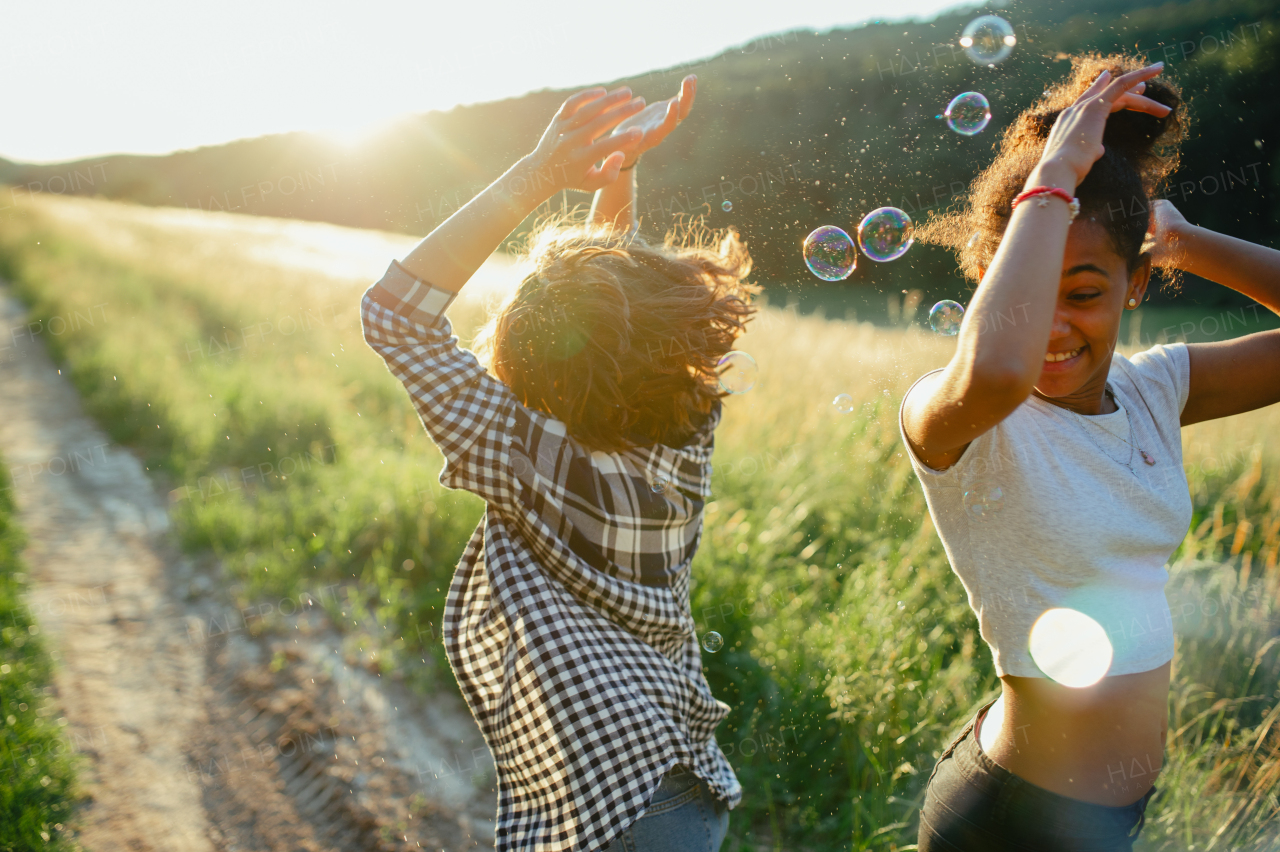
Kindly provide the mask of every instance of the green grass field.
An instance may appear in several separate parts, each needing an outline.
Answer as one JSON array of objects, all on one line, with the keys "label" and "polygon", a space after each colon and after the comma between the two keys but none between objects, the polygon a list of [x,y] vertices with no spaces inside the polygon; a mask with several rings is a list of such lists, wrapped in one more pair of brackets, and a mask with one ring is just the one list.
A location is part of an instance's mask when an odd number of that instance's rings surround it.
[{"label": "green grass field", "polygon": [[[341,595],[318,597],[346,630],[348,649],[426,690],[450,678],[439,643],[440,605],[463,543],[482,513],[478,499],[439,487],[440,457],[427,439],[404,391],[360,338],[358,297],[394,257],[325,273],[268,262],[269,243],[236,230],[247,219],[221,214],[179,214],[86,200],[38,198],[22,206],[0,231],[0,274],[12,281],[90,410],[116,440],[135,448],[168,489],[185,547],[216,552],[231,569],[238,606],[259,605],[258,629],[271,629],[274,602],[341,582]],[[768,307],[740,343],[762,367],[756,389],[727,401],[714,462],[714,496],[695,570],[693,611],[699,630],[722,633],[725,648],[704,658],[713,689],[735,709],[718,734],[748,794],[733,816],[729,849],[902,850],[914,845],[914,815],[935,756],[998,682],[959,583],[950,571],[896,432],[900,396],[921,373],[945,362],[954,343],[906,322],[913,308],[898,306],[901,328],[878,328]],[[1167,762],[1141,847],[1148,850],[1273,849],[1280,815],[1280,482],[1268,439],[1280,425],[1280,411],[1267,411],[1185,430],[1185,458],[1196,511],[1190,533],[1174,558],[1169,595],[1179,625]],[[465,338],[483,317],[483,299],[469,299],[450,313]],[[838,392],[854,396],[854,412],[841,415],[830,403]]]},{"label": "green grass field", "polygon": [[43,639],[25,602],[26,582],[20,558],[24,538],[16,524],[12,485],[7,468],[0,464],[0,851],[15,852],[30,850],[67,850],[79,847],[66,834],[75,799],[76,764],[68,738],[61,729],[53,700],[49,698],[52,662],[43,645]]}]

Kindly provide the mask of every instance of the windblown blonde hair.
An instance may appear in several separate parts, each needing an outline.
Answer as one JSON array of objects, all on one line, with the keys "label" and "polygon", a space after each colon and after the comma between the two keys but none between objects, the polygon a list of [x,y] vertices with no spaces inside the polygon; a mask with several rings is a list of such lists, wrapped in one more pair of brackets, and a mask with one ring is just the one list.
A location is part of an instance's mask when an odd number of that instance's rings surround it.
[{"label": "windblown blonde hair", "polygon": [[735,230],[714,232],[696,225],[673,230],[659,246],[637,237],[553,219],[541,223],[530,238],[528,253],[533,269],[479,335],[476,347],[489,357],[490,369],[524,404],[565,422],[569,434],[593,450],[614,451],[659,443],[677,447],[684,444],[724,392],[719,388],[717,366],[756,311],[750,300],[760,289],[746,281],[751,268],[750,256]]}]

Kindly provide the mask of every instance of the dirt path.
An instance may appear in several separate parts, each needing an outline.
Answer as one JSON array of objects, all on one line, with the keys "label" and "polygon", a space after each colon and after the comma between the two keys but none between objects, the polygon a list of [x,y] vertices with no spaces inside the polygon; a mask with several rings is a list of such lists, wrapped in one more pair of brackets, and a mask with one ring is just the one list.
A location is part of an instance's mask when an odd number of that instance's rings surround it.
[{"label": "dirt path", "polygon": [[287,635],[254,636],[217,590],[224,587],[216,561],[185,558],[173,545],[166,505],[137,458],[113,444],[83,413],[76,393],[39,344],[6,331],[25,326],[25,310],[0,286],[0,327],[15,344],[0,351],[0,450],[12,472],[21,522],[29,538],[30,606],[57,662],[53,693],[67,722],[67,743],[86,757],[83,779],[88,797],[79,814],[80,841],[89,852],[160,850],[187,852],[258,850],[457,849],[492,847],[494,795],[479,733],[459,700],[448,694],[426,703],[341,657],[338,638],[317,608],[300,607]]}]

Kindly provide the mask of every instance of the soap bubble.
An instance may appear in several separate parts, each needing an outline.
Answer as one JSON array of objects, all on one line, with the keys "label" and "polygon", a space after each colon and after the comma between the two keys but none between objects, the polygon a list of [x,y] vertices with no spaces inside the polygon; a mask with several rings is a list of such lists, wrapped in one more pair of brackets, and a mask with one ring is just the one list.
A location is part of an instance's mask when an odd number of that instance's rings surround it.
[{"label": "soap bubble", "polygon": [[1006,20],[994,15],[985,15],[974,19],[963,29],[959,42],[969,57],[977,64],[992,66],[1002,61],[1008,57],[1017,41],[1013,28]]},{"label": "soap bubble", "polygon": [[964,492],[962,500],[967,513],[976,520],[988,520],[1000,513],[1003,507],[1004,493],[1002,487],[993,481],[981,479],[971,484]]},{"label": "soap bubble", "polygon": [[702,637],[702,646],[708,653],[714,653],[718,651],[723,647],[724,641],[722,635],[714,631],[709,631]]},{"label": "soap bubble", "polygon": [[943,300],[933,306],[929,314],[929,322],[932,329],[937,333],[949,336],[958,334],[965,309],[957,302],[950,300]]},{"label": "soap bubble", "polygon": [[665,492],[668,486],[669,482],[668,478],[660,474],[655,476],[651,483],[651,489],[653,493],[661,493]]},{"label": "soap bubble", "polygon": [[805,239],[803,253],[806,264],[812,273],[819,278],[826,281],[835,281],[847,278],[854,270],[856,266],[857,254],[851,239],[846,232],[836,226],[824,226],[816,229]]},{"label": "soap bubble", "polygon": [[1096,620],[1081,612],[1066,608],[1055,608],[1044,611],[1030,631],[1029,648],[1033,661],[1048,677],[1064,686],[1082,688],[1094,685],[1104,677],[1109,669],[1113,658],[1113,649],[1105,630]]},{"label": "soap bubble", "polygon": [[832,404],[840,414],[846,414],[851,413],[854,409],[854,402],[850,394],[845,393],[841,393],[834,398]]},{"label": "soap bubble", "polygon": [[721,207],[724,212],[731,212],[733,208],[732,202],[726,200],[722,203]]},{"label": "soap bubble", "polygon": [[897,603],[897,607],[900,611],[901,610],[905,609],[905,605],[904,601],[899,600]]},{"label": "soap bubble", "polygon": [[727,392],[733,394],[740,394],[749,391],[754,385],[757,379],[758,371],[758,366],[754,358],[744,351],[734,350],[723,356],[719,361],[717,365],[720,386]]},{"label": "soap bubble", "polygon": [[860,223],[857,231],[859,246],[870,259],[881,262],[892,261],[902,256],[914,242],[914,226],[909,216],[902,210],[891,207],[881,207],[867,214]]},{"label": "soap bubble", "polygon": [[991,118],[990,106],[986,97],[979,92],[966,92],[958,95],[949,103],[944,113],[948,126],[954,131],[962,135],[970,136],[981,132],[988,124]]}]

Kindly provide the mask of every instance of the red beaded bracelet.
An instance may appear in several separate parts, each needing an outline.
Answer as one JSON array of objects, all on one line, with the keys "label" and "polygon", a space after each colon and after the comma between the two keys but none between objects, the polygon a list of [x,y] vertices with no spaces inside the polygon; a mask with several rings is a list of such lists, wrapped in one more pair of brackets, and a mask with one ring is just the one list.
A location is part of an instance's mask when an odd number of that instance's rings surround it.
[{"label": "red beaded bracelet", "polygon": [[1019,194],[1012,203],[1012,208],[1016,208],[1021,202],[1032,197],[1040,197],[1039,206],[1047,206],[1048,196],[1056,196],[1067,202],[1070,210],[1070,221],[1074,221],[1079,213],[1080,207],[1078,199],[1073,197],[1065,190],[1057,187],[1045,186],[1035,186]]}]

